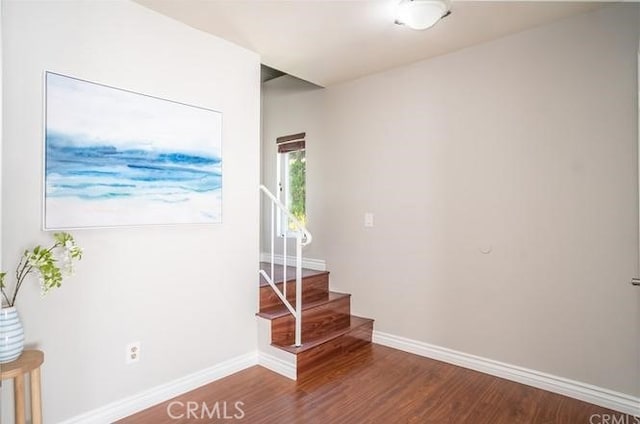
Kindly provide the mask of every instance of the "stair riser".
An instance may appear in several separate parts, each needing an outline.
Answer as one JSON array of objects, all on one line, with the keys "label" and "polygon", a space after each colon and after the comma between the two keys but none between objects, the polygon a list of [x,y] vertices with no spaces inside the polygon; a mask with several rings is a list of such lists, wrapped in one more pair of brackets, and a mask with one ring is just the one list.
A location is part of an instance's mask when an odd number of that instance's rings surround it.
[{"label": "stair riser", "polygon": [[[302,339],[303,343],[317,337],[320,337],[331,332],[349,327],[350,321],[350,298],[348,296],[326,304],[303,311],[302,324]],[[295,319],[290,314],[286,316],[272,320],[272,343],[280,345],[291,345],[295,343]]]},{"label": "stair riser", "polygon": [[370,343],[372,339],[373,324],[372,322],[365,325],[355,328],[349,332],[335,339],[306,351],[297,355],[297,377],[299,381],[315,369],[322,366],[333,358],[363,346]]},{"label": "stair riser", "polygon": [[[302,299],[303,303],[322,299],[327,297],[329,290],[328,274],[324,274],[316,276],[303,278],[302,284],[303,288],[302,293]],[[261,312],[268,308],[282,304],[280,299],[270,286],[264,286],[260,288],[260,310]],[[287,283],[287,299],[295,308],[296,285],[294,280]],[[275,285],[282,291],[283,287],[282,282]]]}]

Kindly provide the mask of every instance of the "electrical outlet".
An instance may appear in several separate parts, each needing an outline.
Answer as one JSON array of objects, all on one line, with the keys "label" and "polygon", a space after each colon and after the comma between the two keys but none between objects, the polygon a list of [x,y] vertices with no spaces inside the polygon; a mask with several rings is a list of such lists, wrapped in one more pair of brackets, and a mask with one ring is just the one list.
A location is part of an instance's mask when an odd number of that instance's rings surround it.
[{"label": "electrical outlet", "polygon": [[128,344],[126,347],[126,364],[129,364],[140,361],[141,346],[139,341],[135,342],[133,342]]}]

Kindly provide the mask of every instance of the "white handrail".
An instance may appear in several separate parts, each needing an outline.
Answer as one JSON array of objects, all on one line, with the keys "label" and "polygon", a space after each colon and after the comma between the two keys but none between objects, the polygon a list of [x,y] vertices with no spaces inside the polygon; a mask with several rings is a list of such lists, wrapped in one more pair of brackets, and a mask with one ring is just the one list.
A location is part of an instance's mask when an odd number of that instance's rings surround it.
[{"label": "white handrail", "polygon": [[[302,342],[301,334],[302,324],[302,247],[308,245],[312,240],[311,234],[302,224],[264,185],[260,185],[260,189],[267,197],[271,202],[271,221],[270,225],[271,231],[271,252],[270,275],[264,270],[260,269],[259,273],[267,282],[295,319],[295,346],[301,346]],[[295,309],[287,299],[287,237],[285,233],[283,236],[283,255],[284,259],[283,268],[283,291],[279,290],[274,280],[275,264],[275,211],[276,206],[281,213],[285,213],[289,219],[295,224],[298,229],[295,234],[296,242],[296,304]]]},{"label": "white handrail", "polygon": [[260,189],[272,202],[282,212],[286,213],[289,219],[294,222],[298,229],[304,236],[304,240],[302,246],[305,246],[311,243],[312,239],[312,235],[296,217],[291,213],[289,209],[272,194],[264,185],[260,185]]}]

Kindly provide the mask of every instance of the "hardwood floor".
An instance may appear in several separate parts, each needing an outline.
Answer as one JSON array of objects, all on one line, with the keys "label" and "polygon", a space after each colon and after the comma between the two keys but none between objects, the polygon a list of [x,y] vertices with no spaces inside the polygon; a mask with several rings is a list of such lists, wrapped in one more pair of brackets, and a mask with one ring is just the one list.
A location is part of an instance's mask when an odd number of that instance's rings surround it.
[{"label": "hardwood floor", "polygon": [[[528,423],[543,424],[599,424],[607,422],[638,424],[640,420],[566,397],[473,371],[374,344],[369,344],[337,358],[308,373],[304,379],[294,382],[261,367],[256,366],[207,385],[169,401],[119,421],[123,424],[229,423],[234,422],[253,424],[346,424],[445,423],[504,424]],[[600,414],[590,420],[591,414]]]}]

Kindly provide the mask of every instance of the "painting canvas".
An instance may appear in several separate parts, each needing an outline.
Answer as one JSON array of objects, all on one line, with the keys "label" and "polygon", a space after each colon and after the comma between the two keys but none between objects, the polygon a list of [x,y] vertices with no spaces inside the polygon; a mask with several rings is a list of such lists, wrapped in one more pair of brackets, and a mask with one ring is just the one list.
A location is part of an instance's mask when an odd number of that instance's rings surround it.
[{"label": "painting canvas", "polygon": [[53,73],[46,72],[44,222],[45,229],[193,223],[220,223],[222,211],[222,114],[216,111],[157,98]]}]

